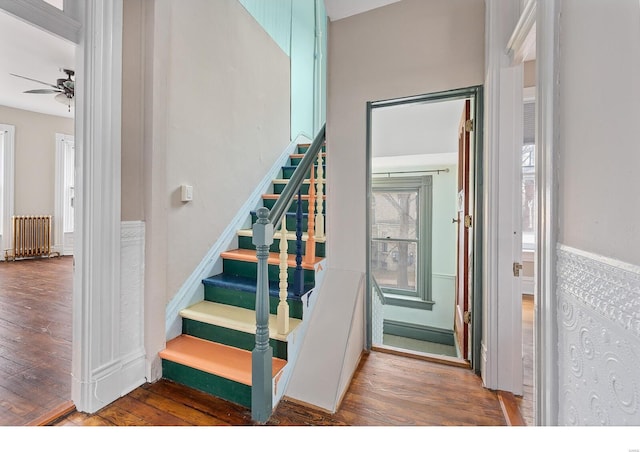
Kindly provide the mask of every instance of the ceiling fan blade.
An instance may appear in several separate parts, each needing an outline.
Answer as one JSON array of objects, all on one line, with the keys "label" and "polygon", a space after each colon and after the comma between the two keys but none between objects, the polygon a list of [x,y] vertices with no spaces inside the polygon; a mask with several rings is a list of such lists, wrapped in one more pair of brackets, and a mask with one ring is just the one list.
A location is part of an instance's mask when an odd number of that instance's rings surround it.
[{"label": "ceiling fan blade", "polygon": [[10,73],[10,75],[28,80],[35,82],[40,83],[44,85],[52,87],[57,89],[57,86],[53,85],[49,83],[44,82],[34,79],[22,76],[15,74]]},{"label": "ceiling fan blade", "polygon": [[45,89],[34,89],[36,90],[32,90],[24,91],[24,93],[43,94],[50,94],[59,93],[63,92],[61,90]]}]

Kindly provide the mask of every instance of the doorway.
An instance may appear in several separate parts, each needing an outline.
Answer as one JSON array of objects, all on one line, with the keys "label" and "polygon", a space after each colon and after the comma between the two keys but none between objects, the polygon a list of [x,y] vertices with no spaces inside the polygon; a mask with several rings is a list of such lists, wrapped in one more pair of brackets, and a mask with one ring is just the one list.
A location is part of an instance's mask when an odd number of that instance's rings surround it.
[{"label": "doorway", "polygon": [[[53,223],[48,225],[51,234],[47,246],[52,255],[62,251],[56,238],[59,217],[54,200],[56,194],[57,150],[56,132],[64,132],[69,137],[74,133],[75,125],[73,104],[65,94],[63,104],[56,78],[63,78],[62,68],[75,68],[77,45],[1,9],[0,16],[6,46],[2,48],[8,71],[3,75],[0,121],[13,125],[0,126],[0,211],[2,244],[0,274],[3,289],[0,328],[3,350],[2,383],[0,390],[7,403],[0,411],[1,425],[29,425],[47,413],[70,405],[71,396],[73,257],[47,259],[46,255],[7,262],[13,254],[13,215],[28,216],[52,216]],[[67,152],[66,172],[72,181],[74,169],[73,152]],[[72,225],[72,212],[67,213]],[[72,93],[74,85],[67,84]],[[48,84],[48,89],[39,89]]]},{"label": "doorway", "polygon": [[[474,211],[479,209],[475,174],[480,171],[478,154],[481,150],[477,134],[481,100],[479,87],[368,103],[367,178],[367,305],[368,319],[367,332],[371,348],[473,367],[476,343],[474,339],[479,332],[480,322],[473,323],[473,317],[480,318],[480,302],[476,285],[480,276],[474,268],[480,257],[475,238],[481,231],[473,225]],[[470,314],[477,309],[477,316]]]},{"label": "doorway", "polygon": [[54,222],[54,228],[55,234],[54,243],[58,248],[58,252],[62,255],[73,255],[74,208],[75,200],[75,173],[74,169],[75,161],[75,149],[74,136],[58,133],[56,133],[55,205]]}]

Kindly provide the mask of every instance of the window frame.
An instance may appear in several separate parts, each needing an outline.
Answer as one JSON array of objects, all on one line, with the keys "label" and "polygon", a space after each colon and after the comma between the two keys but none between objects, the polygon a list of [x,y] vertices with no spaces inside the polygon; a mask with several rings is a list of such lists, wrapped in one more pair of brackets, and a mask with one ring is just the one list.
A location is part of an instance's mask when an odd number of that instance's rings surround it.
[{"label": "window frame", "polygon": [[[417,215],[418,213],[417,239],[400,239],[396,238],[384,239],[374,237],[370,230],[370,248],[372,243],[377,241],[386,243],[400,241],[417,242],[416,270],[416,290],[410,290],[387,287],[380,284],[383,294],[397,295],[417,298],[422,301],[431,301],[432,291],[432,233],[433,175],[424,175],[422,176],[412,176],[396,177],[392,176],[383,178],[375,177],[371,180],[372,201],[375,192],[387,192],[417,190],[418,196]],[[370,209],[371,213],[371,229],[375,224],[373,216],[374,209]]]}]

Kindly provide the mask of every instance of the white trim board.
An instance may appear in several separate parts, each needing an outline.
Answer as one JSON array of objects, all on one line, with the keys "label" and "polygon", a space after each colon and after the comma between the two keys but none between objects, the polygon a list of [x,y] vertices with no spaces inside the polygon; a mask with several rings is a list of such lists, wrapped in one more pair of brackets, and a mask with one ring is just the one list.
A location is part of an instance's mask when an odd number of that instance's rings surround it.
[{"label": "white trim board", "polygon": [[96,0],[89,2],[77,1],[82,18],[82,37],[76,53],[76,126],[75,130],[76,162],[74,285],[73,302],[72,385],[72,399],[78,411],[92,413],[112,402],[131,389],[132,385],[144,379],[144,366],[130,366],[131,360],[121,343],[123,320],[133,321],[126,316],[140,308],[143,302],[137,301],[128,306],[123,306],[121,296],[121,159],[122,13],[122,0]]},{"label": "white trim board", "polygon": [[483,274],[483,319],[482,360],[481,364],[483,384],[491,389],[508,391],[518,395],[523,393],[522,343],[512,339],[521,337],[522,321],[520,278],[513,276],[513,263],[521,261],[521,214],[519,195],[521,161],[513,150],[521,147],[522,143],[523,85],[523,65],[513,65],[504,57],[507,45],[505,31],[510,32],[515,29],[520,11],[518,3],[510,0],[486,0],[486,53],[485,122],[488,126],[485,131],[484,175]]},{"label": "white trim board", "polygon": [[309,138],[303,135],[298,135],[285,149],[265,176],[239,210],[232,220],[195,269],[185,281],[176,294],[167,305],[165,321],[166,340],[169,340],[181,334],[181,319],[179,313],[182,309],[202,300],[204,295],[203,279],[222,272],[222,263],[219,255],[228,249],[236,238],[238,230],[242,229],[251,211],[259,205],[262,194],[266,193],[272,182],[277,176],[282,166],[286,164],[290,154],[296,153],[297,145],[310,143]]},{"label": "white trim board", "polygon": [[4,142],[3,145],[3,176],[2,203],[2,217],[0,220],[3,224],[2,241],[2,253],[0,259],[4,259],[4,251],[11,248],[12,244],[11,241],[12,217],[14,214],[14,195],[15,187],[14,183],[15,165],[15,126],[11,125],[0,124],[0,130],[4,131],[2,138]]},{"label": "white trim board", "polygon": [[559,54],[559,19],[561,12],[561,2],[557,0],[538,1],[536,11],[537,93],[536,172],[537,202],[536,255],[536,303],[534,315],[534,345],[536,352],[534,383],[536,404],[535,409],[536,425],[557,425],[559,400],[558,376],[557,323],[556,265],[557,221],[557,182],[555,176],[557,164],[556,148],[558,140],[558,132],[556,128],[558,111],[557,107]]}]

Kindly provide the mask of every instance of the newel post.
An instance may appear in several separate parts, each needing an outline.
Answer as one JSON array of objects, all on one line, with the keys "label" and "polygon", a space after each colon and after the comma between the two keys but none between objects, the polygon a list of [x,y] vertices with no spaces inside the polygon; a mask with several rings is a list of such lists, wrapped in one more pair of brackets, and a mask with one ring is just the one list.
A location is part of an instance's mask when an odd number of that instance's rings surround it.
[{"label": "newel post", "polygon": [[252,419],[260,423],[265,423],[272,414],[272,361],[273,351],[269,344],[269,297],[268,264],[269,248],[273,241],[274,230],[273,225],[268,219],[269,212],[267,208],[262,207],[257,210],[258,221],[253,225],[253,243],[256,247],[258,260],[257,269],[256,304],[255,308],[256,314],[256,324],[255,347],[252,353],[252,398],[251,407]]}]

